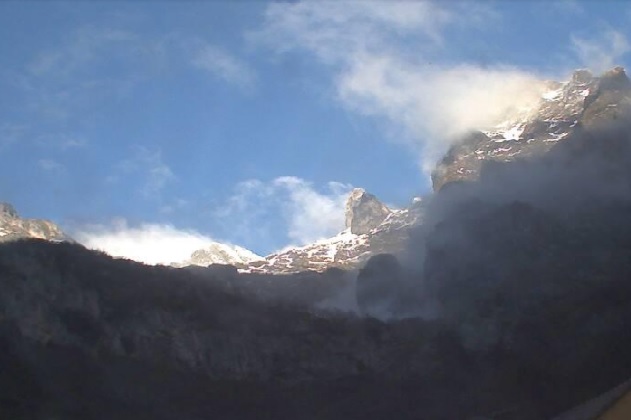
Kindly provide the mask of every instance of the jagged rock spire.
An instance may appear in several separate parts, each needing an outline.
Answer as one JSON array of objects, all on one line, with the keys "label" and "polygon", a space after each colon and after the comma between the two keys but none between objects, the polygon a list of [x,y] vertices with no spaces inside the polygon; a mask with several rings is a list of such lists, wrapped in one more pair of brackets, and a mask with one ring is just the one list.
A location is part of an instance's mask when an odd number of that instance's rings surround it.
[{"label": "jagged rock spire", "polygon": [[352,234],[365,234],[379,225],[392,211],[382,203],[373,195],[360,188],[356,188],[352,190],[346,203],[345,212],[346,228],[350,228]]}]

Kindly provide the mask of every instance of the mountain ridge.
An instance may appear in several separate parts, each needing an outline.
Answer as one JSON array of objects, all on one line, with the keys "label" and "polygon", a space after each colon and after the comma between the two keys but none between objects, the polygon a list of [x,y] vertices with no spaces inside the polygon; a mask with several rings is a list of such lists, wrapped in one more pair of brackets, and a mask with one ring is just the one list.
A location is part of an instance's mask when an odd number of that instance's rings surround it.
[{"label": "mountain ridge", "polygon": [[[438,163],[432,174],[433,187],[436,192],[453,182],[477,180],[484,171],[484,166],[499,162],[510,162],[526,158],[544,155],[579,130],[612,122],[631,111],[631,84],[623,67],[616,67],[596,77],[587,70],[576,70],[566,82],[542,81],[541,97],[535,107],[521,110],[494,126],[472,132],[451,147]],[[345,229],[333,237],[321,239],[313,243],[288,248],[263,257],[239,246],[216,242],[193,252],[187,260],[173,262],[171,266],[178,267],[223,264],[233,265],[242,272],[259,273],[294,273],[304,271],[322,272],[328,268],[358,269],[373,255],[381,253],[397,253],[404,248],[412,228],[423,221],[424,199],[414,199],[410,205],[402,209],[391,209],[361,187],[350,192],[345,205]],[[46,221],[21,219],[10,204],[0,204],[0,241],[28,237],[56,240],[67,238],[55,224]]]},{"label": "mountain ridge", "polygon": [[433,188],[436,192],[449,182],[475,180],[479,175],[483,162],[496,161],[505,162],[527,157],[542,155],[550,151],[554,144],[567,138],[573,132],[579,128],[612,122],[631,109],[631,84],[623,67],[616,67],[597,77],[587,70],[575,70],[567,82],[547,81],[538,103],[535,107],[516,114],[492,127],[476,130],[465,136],[458,143],[452,145],[431,174]]},{"label": "mountain ridge", "polygon": [[0,204],[0,242],[6,242],[21,239],[33,238],[34,239],[43,239],[51,241],[72,241],[72,239],[62,231],[60,227],[50,221],[42,219],[29,219],[21,218],[19,214],[11,204],[4,202]]}]

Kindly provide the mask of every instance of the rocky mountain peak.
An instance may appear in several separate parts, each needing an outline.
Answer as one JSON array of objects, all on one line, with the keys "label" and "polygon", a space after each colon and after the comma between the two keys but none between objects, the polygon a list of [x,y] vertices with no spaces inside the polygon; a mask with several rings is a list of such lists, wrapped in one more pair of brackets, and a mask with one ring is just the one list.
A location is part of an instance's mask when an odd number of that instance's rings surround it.
[{"label": "rocky mountain peak", "polygon": [[629,80],[623,67],[618,66],[604,73],[600,78],[600,89],[603,90],[607,89],[614,90],[627,90],[631,89],[631,83]]},{"label": "rocky mountain peak", "polygon": [[579,127],[591,127],[610,122],[631,113],[631,83],[622,67],[616,67],[597,77],[587,70],[576,70],[566,82],[543,82],[544,89],[537,105],[526,114],[515,116],[499,123],[493,127],[473,132],[451,147],[432,173],[433,190],[438,190],[449,182],[478,179],[483,162],[490,161],[507,162],[526,157],[545,154],[557,143],[566,139]]},{"label": "rocky mountain peak", "polygon": [[0,215],[11,218],[17,218],[19,217],[17,212],[14,207],[10,204],[5,202],[0,202]]},{"label": "rocky mountain peak", "polygon": [[0,205],[0,242],[5,242],[25,238],[36,238],[54,241],[72,241],[56,224],[46,220],[34,219],[24,219],[20,217],[14,207],[10,203],[2,202]]},{"label": "rocky mountain peak", "polygon": [[373,195],[360,188],[356,188],[351,191],[345,207],[345,214],[346,228],[350,230],[352,234],[366,234],[381,224],[392,211],[382,203]]},{"label": "rocky mountain peak", "polygon": [[253,273],[295,273],[307,271],[323,272],[333,267],[351,270],[358,268],[373,255],[388,253],[396,254],[403,251],[408,241],[411,230],[422,221],[425,208],[423,199],[417,196],[408,207],[400,209],[389,209],[374,196],[361,189],[357,188],[350,193],[346,204],[346,229],[333,237],[324,239],[299,247],[292,247],[267,256],[264,261],[250,262],[247,268],[241,270]]},{"label": "rocky mountain peak", "polygon": [[574,71],[570,80],[570,83],[575,84],[583,84],[588,83],[593,79],[593,75],[589,70],[585,69],[580,69]]}]

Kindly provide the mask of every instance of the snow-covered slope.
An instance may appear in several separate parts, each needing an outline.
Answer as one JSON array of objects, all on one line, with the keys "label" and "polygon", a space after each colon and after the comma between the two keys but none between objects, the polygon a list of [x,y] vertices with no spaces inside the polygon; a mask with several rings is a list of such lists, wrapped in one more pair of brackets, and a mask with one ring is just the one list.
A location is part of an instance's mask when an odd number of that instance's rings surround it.
[{"label": "snow-covered slope", "polygon": [[233,265],[239,268],[246,268],[250,263],[263,260],[263,258],[249,250],[239,246],[215,242],[202,249],[194,251],[189,259],[184,261],[171,264],[176,267],[182,267],[192,265],[203,266],[207,266],[211,264],[228,264]]}]

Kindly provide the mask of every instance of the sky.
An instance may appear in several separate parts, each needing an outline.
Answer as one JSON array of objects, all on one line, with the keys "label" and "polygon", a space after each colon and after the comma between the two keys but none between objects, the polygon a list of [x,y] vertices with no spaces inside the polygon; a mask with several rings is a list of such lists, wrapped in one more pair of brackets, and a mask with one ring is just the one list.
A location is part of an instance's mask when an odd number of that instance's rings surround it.
[{"label": "sky", "polygon": [[154,263],[182,259],[211,240],[243,246],[261,255],[334,235],[344,228],[344,202],[351,188],[362,187],[395,209],[431,192],[430,172],[437,159],[466,131],[492,124],[517,102],[531,100],[533,81],[545,79],[566,80],[574,69],[587,68],[597,73],[628,62],[631,49],[631,5],[621,1],[368,1],[163,1],[4,1],[0,5],[0,201],[12,203],[23,217],[50,219],[82,242],[114,253],[136,252],[136,259]]}]

